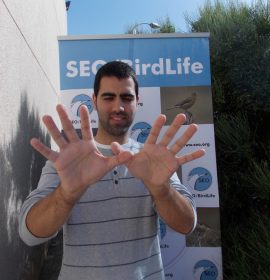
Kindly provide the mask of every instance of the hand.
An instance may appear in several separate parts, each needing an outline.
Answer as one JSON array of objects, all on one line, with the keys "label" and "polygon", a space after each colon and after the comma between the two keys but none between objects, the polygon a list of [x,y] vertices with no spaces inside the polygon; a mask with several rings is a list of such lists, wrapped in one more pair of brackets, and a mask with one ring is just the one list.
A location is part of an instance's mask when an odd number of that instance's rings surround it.
[{"label": "hand", "polygon": [[[53,151],[35,138],[31,140],[31,145],[46,158],[53,162],[61,182],[62,194],[65,201],[72,204],[77,201],[88,187],[90,185],[96,182],[106,174],[106,173],[117,165],[122,164],[131,158],[131,152],[122,152],[117,155],[110,157],[104,157],[98,150],[93,139],[88,110],[86,106],[82,106],[80,111],[82,139],[79,138],[63,106],[59,104],[56,108],[64,131],[68,141],[63,137],[52,118],[49,116],[44,116],[43,121],[53,139],[59,147],[60,151]],[[112,143],[112,151],[118,150],[119,143]]]},{"label": "hand", "polygon": [[177,132],[185,121],[185,114],[178,114],[159,142],[160,143],[156,143],[161,130],[166,121],[165,115],[161,115],[158,117],[151,130],[143,149],[139,153],[135,154],[131,160],[126,163],[127,166],[133,175],[138,178],[141,179],[148,188],[150,192],[153,196],[158,196],[164,194],[164,186],[168,186],[169,179],[172,175],[179,167],[181,165],[187,162],[198,158],[204,155],[205,151],[202,149],[179,157],[175,155],[181,150],[194,134],[197,130],[197,125],[191,124],[179,139],[176,140],[170,148],[168,146]]}]

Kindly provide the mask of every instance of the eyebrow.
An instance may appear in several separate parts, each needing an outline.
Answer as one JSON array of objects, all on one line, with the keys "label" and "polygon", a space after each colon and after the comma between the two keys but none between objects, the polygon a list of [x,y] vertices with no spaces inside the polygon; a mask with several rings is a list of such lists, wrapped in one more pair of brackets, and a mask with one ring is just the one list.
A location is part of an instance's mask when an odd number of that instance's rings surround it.
[{"label": "eyebrow", "polygon": [[[112,97],[116,96],[116,94],[111,92],[105,92],[100,95],[103,97]],[[127,92],[125,93],[121,93],[120,96],[121,98],[126,97],[134,97],[135,99],[135,95]]]},{"label": "eyebrow", "polygon": [[115,93],[105,92],[101,94],[102,97],[111,96],[115,96],[116,94]]}]

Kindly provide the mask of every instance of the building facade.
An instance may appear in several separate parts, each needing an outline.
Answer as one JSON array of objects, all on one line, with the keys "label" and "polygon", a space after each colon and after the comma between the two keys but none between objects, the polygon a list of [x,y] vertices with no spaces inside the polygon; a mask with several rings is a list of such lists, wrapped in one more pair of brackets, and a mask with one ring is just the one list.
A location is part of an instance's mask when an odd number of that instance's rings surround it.
[{"label": "building facade", "polygon": [[55,115],[55,106],[58,102],[59,84],[59,60],[57,36],[66,35],[67,31],[66,9],[64,0],[49,0],[45,1],[37,0],[20,1],[16,0],[0,0],[0,135],[0,218],[1,222],[0,233],[0,263],[1,279],[38,279],[44,260],[45,247],[41,246],[34,248],[29,248],[22,243],[18,235],[18,224],[17,220],[21,205],[28,193],[36,186],[44,160],[41,156],[34,152],[29,143],[31,137],[38,137],[49,145],[50,139],[41,121],[41,116],[45,114]]}]

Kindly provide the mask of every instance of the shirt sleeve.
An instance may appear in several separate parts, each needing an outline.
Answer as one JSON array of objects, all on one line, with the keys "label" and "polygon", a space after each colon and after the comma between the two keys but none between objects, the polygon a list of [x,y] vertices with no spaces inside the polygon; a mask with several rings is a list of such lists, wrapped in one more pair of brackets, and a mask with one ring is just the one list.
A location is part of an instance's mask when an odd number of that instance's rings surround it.
[{"label": "shirt sleeve", "polygon": [[177,173],[174,173],[170,179],[170,185],[173,187],[180,193],[187,198],[190,203],[191,204],[194,216],[194,222],[193,226],[191,230],[188,234],[192,233],[194,230],[197,224],[197,217],[196,204],[194,199],[192,195],[186,187],[181,183],[179,177],[178,179]]},{"label": "shirt sleeve", "polygon": [[21,238],[27,245],[32,246],[38,245],[47,241],[57,235],[57,232],[51,236],[46,238],[42,238],[34,236],[29,230],[26,225],[26,217],[29,211],[33,205],[43,198],[47,197],[51,192],[53,192],[60,182],[58,175],[51,161],[47,161],[44,167],[43,167],[41,176],[37,188],[31,192],[24,202],[21,209],[19,217],[19,234]]}]

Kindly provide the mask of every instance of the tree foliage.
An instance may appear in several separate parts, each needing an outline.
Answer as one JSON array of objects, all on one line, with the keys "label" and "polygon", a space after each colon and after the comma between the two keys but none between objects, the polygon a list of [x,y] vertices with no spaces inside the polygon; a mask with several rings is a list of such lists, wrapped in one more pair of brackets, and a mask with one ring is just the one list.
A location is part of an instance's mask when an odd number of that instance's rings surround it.
[{"label": "tree foliage", "polygon": [[[269,279],[270,271],[265,258],[267,255],[269,263],[270,239],[269,227],[270,183],[269,159],[270,155],[270,132],[268,128],[270,110],[270,7],[261,1],[257,1],[252,7],[233,1],[225,2],[217,1],[213,3],[209,1],[199,9],[199,17],[195,20],[187,18],[191,32],[210,32],[210,49],[212,76],[212,86],[215,116],[215,124],[218,172],[220,191],[222,240],[223,246],[224,279],[236,280],[259,279]],[[260,252],[268,252],[265,256]]]},{"label": "tree foliage", "polygon": [[128,27],[126,33],[127,34],[132,34],[133,32],[134,27],[138,25],[138,26],[136,29],[136,34],[140,34],[157,33],[172,33],[176,32],[176,29],[174,24],[168,16],[164,19],[158,19],[157,22],[159,24],[160,28],[154,29],[149,27],[147,23],[145,24],[143,24],[135,23],[129,26]]},{"label": "tree foliage", "polygon": [[160,29],[156,32],[161,33],[175,33],[176,31],[175,25],[174,24],[168,16],[163,20],[158,20],[159,26],[160,24]]}]

